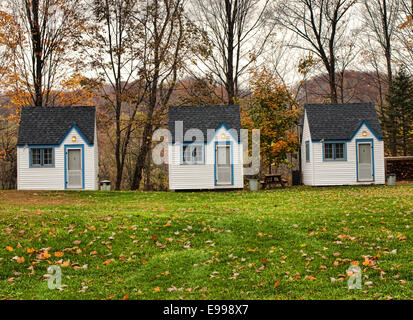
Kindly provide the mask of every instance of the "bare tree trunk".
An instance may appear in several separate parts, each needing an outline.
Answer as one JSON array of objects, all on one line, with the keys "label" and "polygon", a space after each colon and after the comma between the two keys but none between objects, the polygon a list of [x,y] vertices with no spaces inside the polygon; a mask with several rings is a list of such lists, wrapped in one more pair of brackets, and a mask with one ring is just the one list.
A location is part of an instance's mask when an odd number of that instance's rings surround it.
[{"label": "bare tree trunk", "polygon": [[33,46],[32,57],[32,64],[33,72],[32,70],[34,88],[35,92],[34,99],[34,106],[43,106],[43,99],[42,76],[43,63],[42,60],[42,43],[40,26],[39,19],[39,0],[34,0],[32,1],[26,1],[26,5],[27,17],[29,21],[30,25],[31,40]]},{"label": "bare tree trunk", "polygon": [[151,139],[152,133],[152,127],[151,120],[148,119],[144,128],[142,142],[136,162],[131,186],[131,190],[138,190],[142,179],[142,175],[145,164],[145,160],[148,155],[150,148]]},{"label": "bare tree trunk", "polygon": [[146,191],[150,191],[152,190],[151,179],[151,151],[150,149],[147,155],[145,169],[145,179],[144,190]]},{"label": "bare tree trunk", "polygon": [[177,81],[178,71],[181,70],[184,59],[188,53],[185,53],[185,46],[190,46],[194,41],[198,41],[197,45],[201,44],[201,40],[196,38],[196,32],[188,32],[187,28],[190,24],[183,13],[183,2],[179,0],[169,0],[165,2],[155,1],[154,9],[148,12],[153,43],[150,50],[153,57],[151,63],[152,70],[148,73],[146,81],[149,83],[150,90],[145,115],[143,130],[140,147],[136,161],[131,185],[131,189],[136,190],[140,187],[146,158],[150,156],[152,137],[155,128],[159,127],[160,121],[175,87]]},{"label": "bare tree trunk", "polygon": [[236,97],[235,95],[234,72],[234,29],[235,19],[237,15],[237,7],[232,8],[232,1],[228,0],[225,0],[225,4],[226,16],[228,25],[227,28],[227,37],[228,41],[227,48],[227,63],[226,82],[225,84],[227,92],[228,97],[227,104],[232,105]]}]

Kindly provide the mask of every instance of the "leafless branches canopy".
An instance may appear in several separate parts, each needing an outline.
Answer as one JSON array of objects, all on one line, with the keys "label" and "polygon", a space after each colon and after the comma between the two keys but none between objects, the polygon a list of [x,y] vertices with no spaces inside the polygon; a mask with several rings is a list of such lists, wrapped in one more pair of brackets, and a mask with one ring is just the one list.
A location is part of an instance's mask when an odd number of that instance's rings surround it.
[{"label": "leafless branches canopy", "polygon": [[330,99],[333,103],[338,101],[336,76],[337,62],[337,51],[340,44],[346,34],[348,21],[347,17],[349,11],[355,3],[355,0],[292,0],[290,1],[278,1],[274,7],[273,18],[277,24],[282,27],[299,36],[302,41],[302,45],[297,46],[313,53],[321,60],[329,77]]},{"label": "leafless branches canopy", "polygon": [[193,0],[192,16],[193,20],[204,32],[210,45],[210,54],[205,63],[201,62],[199,67],[201,71],[213,74],[226,89],[226,102],[231,105],[239,99],[240,86],[240,79],[252,62],[253,62],[264,52],[265,46],[270,36],[272,31],[266,18],[269,6],[269,0],[212,0],[208,1],[198,0]]}]

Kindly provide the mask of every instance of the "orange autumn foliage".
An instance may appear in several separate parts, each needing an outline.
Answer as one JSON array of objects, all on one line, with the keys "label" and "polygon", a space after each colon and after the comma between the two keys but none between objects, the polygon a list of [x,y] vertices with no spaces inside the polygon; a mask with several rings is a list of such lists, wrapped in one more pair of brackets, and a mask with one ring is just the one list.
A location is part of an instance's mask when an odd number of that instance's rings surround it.
[{"label": "orange autumn foliage", "polygon": [[296,152],[298,148],[298,137],[297,133],[294,129],[299,116],[294,104],[295,102],[288,89],[278,78],[273,76],[266,68],[253,72],[250,83],[252,94],[250,102],[247,110],[243,110],[241,117],[243,126],[247,128],[260,128],[261,155],[265,165],[274,165],[283,163],[287,163],[287,155]]}]

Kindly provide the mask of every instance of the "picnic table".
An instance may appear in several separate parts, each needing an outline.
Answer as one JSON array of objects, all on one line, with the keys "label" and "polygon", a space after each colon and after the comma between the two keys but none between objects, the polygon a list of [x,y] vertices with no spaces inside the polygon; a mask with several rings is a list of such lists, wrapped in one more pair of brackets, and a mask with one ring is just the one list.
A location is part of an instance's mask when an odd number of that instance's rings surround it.
[{"label": "picnic table", "polygon": [[287,182],[287,180],[283,179],[281,175],[277,174],[265,174],[264,176],[264,180],[260,181],[261,184],[264,190],[268,185],[275,185],[279,184],[282,186],[280,187],[285,187],[285,185]]}]

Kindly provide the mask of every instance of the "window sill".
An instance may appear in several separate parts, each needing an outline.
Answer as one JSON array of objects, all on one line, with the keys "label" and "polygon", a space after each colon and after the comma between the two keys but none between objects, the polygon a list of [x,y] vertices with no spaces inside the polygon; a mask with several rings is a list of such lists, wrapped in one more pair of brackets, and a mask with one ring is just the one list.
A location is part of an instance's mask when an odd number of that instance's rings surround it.
[{"label": "window sill", "polygon": [[28,168],[39,169],[39,168],[44,169],[51,168],[55,168],[54,164],[53,166],[31,166]]}]

